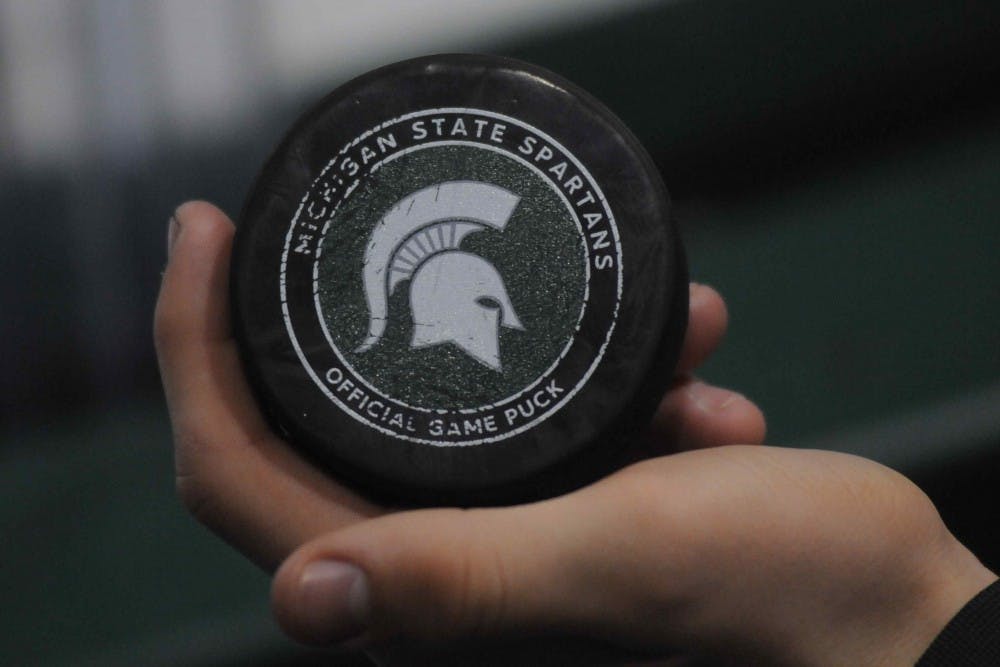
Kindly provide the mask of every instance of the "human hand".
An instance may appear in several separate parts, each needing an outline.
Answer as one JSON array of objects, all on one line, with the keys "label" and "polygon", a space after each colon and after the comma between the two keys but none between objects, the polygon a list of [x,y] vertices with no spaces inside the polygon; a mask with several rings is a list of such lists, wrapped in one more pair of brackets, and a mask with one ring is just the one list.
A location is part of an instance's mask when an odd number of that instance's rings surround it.
[{"label": "human hand", "polygon": [[[193,515],[265,569],[273,570],[296,548],[314,537],[388,511],[338,484],[302,459],[268,428],[247,385],[230,326],[228,295],[229,258],[234,228],[225,214],[205,202],[192,202],[179,207],[169,229],[170,256],[157,305],[155,331],[158,356],[175,437],[178,493]],[[700,383],[684,375],[702,362],[721,340],[726,326],[726,311],[720,297],[708,287],[692,287],[689,331],[678,366],[681,379],[660,405],[645,449],[661,454],[667,447],[692,448],[732,442],[758,442],[763,438],[764,422],[758,409],[739,395]]]},{"label": "human hand", "polygon": [[[625,649],[708,652],[775,664],[911,664],[953,613],[993,577],[948,534],[927,499],[905,479],[873,463],[845,455],[754,447],[701,448],[737,442],[756,443],[763,439],[763,420],[758,409],[740,396],[681,377],[655,416],[649,447],[665,449],[670,442],[689,452],[643,461],[567,496],[513,508],[468,510],[438,509],[390,513],[345,489],[299,459],[263,422],[245,383],[229,327],[226,286],[232,226],[222,213],[204,203],[182,206],[157,311],[157,346],[175,433],[179,492],[196,517],[268,570],[284,560],[274,580],[274,612],[292,637],[313,642],[450,644],[472,638],[511,641],[527,637],[589,637]],[[679,368],[683,375],[698,365],[722,338],[726,314],[719,296],[707,288],[693,287],[690,326]]]}]

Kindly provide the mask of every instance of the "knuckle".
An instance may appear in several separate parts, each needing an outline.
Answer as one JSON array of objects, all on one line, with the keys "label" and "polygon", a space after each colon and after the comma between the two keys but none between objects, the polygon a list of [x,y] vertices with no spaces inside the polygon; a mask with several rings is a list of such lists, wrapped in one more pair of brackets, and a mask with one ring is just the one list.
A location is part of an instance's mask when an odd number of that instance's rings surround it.
[{"label": "knuckle", "polygon": [[507,618],[507,605],[509,584],[507,567],[504,558],[504,551],[496,540],[480,533],[476,539],[470,541],[460,555],[461,581],[453,609],[455,625],[467,636],[482,637],[494,635],[505,626]]},{"label": "knuckle", "polygon": [[449,599],[444,606],[444,626],[453,628],[465,636],[481,636],[487,634],[491,625],[491,580],[486,570],[491,566],[491,558],[479,548],[467,547],[456,554],[455,565],[457,582]]},{"label": "knuckle", "polygon": [[478,617],[478,630],[483,631],[504,627],[508,620],[508,598],[509,584],[506,565],[503,550],[493,547],[491,551],[492,558],[488,561],[492,566],[487,568],[488,584],[490,589],[489,604],[480,606],[480,613]]},{"label": "knuckle", "polygon": [[175,439],[175,490],[180,501],[190,514],[201,523],[215,531],[219,520],[219,485],[214,467],[207,459],[207,448],[191,435],[177,435]]},{"label": "knuckle", "polygon": [[474,511],[453,510],[460,513],[464,536],[435,545],[416,558],[409,557],[410,566],[414,568],[413,589],[408,596],[417,607],[405,611],[406,620],[401,619],[397,626],[402,634],[415,639],[447,640],[495,635],[505,624],[508,593],[507,570],[497,543],[478,532],[475,525]]},{"label": "knuckle", "polygon": [[200,522],[207,525],[211,522],[210,517],[211,495],[195,476],[178,473],[175,477],[175,487],[177,495],[188,512]]}]

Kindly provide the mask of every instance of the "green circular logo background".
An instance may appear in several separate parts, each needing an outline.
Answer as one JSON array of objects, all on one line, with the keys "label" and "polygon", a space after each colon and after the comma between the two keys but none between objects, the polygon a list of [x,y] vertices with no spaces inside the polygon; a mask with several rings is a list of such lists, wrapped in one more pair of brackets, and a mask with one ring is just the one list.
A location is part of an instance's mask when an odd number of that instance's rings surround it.
[{"label": "green circular logo background", "polygon": [[[428,145],[381,164],[343,203],[328,226],[317,263],[317,299],[328,334],[343,359],[379,393],[416,407],[428,409],[471,409],[501,401],[537,381],[558,358],[577,330],[586,291],[586,246],[572,212],[548,181],[511,156],[471,145]],[[451,343],[411,349],[412,326],[408,280],[399,284],[389,298],[387,327],[380,341],[364,353],[355,351],[368,332],[369,314],[362,282],[364,254],[370,235],[385,213],[402,198],[431,185],[457,180],[478,181],[502,187],[521,198],[503,232],[490,228],[468,235],[460,249],[488,260],[498,271],[524,330],[499,327],[501,371],[490,369]]]}]

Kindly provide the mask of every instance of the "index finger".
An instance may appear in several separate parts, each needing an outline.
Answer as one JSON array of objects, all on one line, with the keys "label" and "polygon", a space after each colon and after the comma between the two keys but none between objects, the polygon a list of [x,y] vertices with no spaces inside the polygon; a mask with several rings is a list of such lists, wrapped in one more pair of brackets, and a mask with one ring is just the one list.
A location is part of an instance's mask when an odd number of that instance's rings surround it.
[{"label": "index finger", "polygon": [[206,202],[189,202],[175,212],[176,230],[156,309],[155,341],[175,438],[177,486],[182,499],[197,518],[259,564],[270,569],[301,543],[319,534],[379,513],[379,508],[342,487],[295,454],[285,443],[273,435],[259,410],[245,378],[230,324],[228,297],[229,258],[235,229],[225,213]]}]

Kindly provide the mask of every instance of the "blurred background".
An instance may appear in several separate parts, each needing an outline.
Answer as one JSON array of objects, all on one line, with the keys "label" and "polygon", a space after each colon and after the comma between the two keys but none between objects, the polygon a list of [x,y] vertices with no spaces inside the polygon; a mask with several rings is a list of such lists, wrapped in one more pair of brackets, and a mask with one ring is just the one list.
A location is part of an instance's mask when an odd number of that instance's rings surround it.
[{"label": "blurred background", "polygon": [[852,451],[884,462],[912,476],[936,501],[951,528],[995,569],[1000,563],[1000,218],[1000,3],[987,1],[735,0],[415,0],[247,1],[0,0],[0,265],[6,278],[0,285],[0,587],[5,599],[0,665],[331,665],[329,656],[293,647],[275,629],[267,612],[267,578],[190,520],[174,498],[170,438],[151,342],[152,309],[164,260],[167,219],[178,202],[207,198],[236,215],[257,169],[288,125],[316,98],[358,73],[406,57],[447,50],[512,54],[548,67],[590,90],[622,117],[652,153],[673,196],[688,248],[693,279],[717,286],[729,300],[732,324],[728,341],[703,375],[757,399],[769,417],[771,443]]}]

